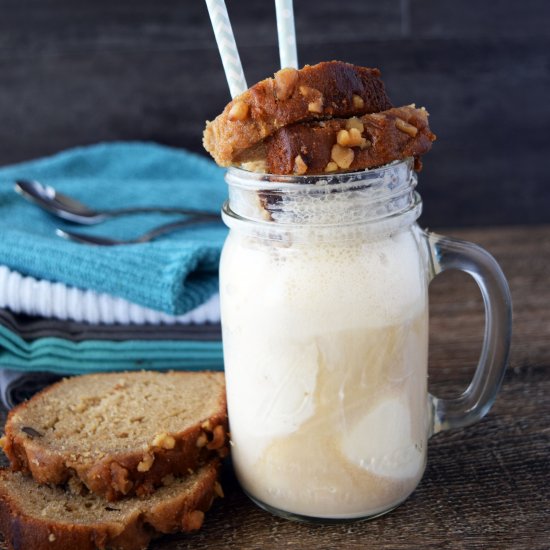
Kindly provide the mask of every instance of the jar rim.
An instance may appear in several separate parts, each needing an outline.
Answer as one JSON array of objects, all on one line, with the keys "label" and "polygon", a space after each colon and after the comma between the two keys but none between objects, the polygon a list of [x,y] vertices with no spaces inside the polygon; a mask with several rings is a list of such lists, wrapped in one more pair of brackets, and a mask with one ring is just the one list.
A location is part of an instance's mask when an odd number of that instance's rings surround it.
[{"label": "jar rim", "polygon": [[415,190],[417,178],[413,168],[413,158],[402,161],[396,161],[374,169],[353,172],[307,176],[283,176],[252,172],[232,168],[225,177],[229,187],[229,201],[223,206],[222,217],[229,227],[253,222],[257,232],[266,230],[269,234],[287,231],[315,230],[319,232],[321,228],[341,228],[343,232],[360,225],[373,227],[377,226],[376,230],[395,228],[402,224],[408,224],[417,219],[421,212],[422,202]]},{"label": "jar rim", "polygon": [[236,167],[229,167],[226,174],[226,180],[229,185],[252,190],[265,189],[266,184],[276,185],[278,189],[286,192],[301,189],[315,188],[326,185],[339,185],[341,188],[370,180],[378,180],[384,176],[386,172],[394,171],[405,168],[412,172],[414,159],[411,157],[401,160],[397,160],[378,167],[350,172],[329,173],[302,175],[282,175],[251,171]]}]

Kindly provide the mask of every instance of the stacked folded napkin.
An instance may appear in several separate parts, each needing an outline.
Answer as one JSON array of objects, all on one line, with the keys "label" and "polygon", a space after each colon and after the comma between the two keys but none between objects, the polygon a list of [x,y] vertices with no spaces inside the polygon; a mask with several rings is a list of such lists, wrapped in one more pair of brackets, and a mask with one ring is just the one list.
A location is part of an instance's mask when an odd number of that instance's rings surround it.
[{"label": "stacked folded napkin", "polygon": [[95,226],[80,226],[57,219],[24,200],[12,190],[15,179],[35,179],[98,209],[140,206],[176,207],[219,212],[226,194],[222,170],[209,160],[184,151],[147,143],[110,143],[73,149],[51,157],[0,169],[0,366],[5,370],[0,376],[0,397],[11,406],[18,380],[27,388],[36,375],[16,376],[21,372],[46,372],[49,382],[54,372],[61,375],[105,370],[150,369],[223,369],[219,320],[218,285],[218,262],[226,231],[221,221],[190,226],[148,243],[112,246],[93,246],[66,241],[55,235],[56,227],[91,234],[124,239],[137,236],[154,227],[181,218],[177,215],[155,214],[131,215],[109,220]]}]

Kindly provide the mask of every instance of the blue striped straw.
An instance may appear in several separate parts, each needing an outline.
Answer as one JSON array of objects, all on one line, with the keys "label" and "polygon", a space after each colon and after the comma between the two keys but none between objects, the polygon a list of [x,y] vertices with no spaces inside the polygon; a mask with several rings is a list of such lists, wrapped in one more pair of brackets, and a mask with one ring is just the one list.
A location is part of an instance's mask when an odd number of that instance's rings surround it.
[{"label": "blue striped straw", "polygon": [[275,0],[280,60],[281,68],[289,67],[294,68],[298,68],[298,62],[295,29],[293,8],[293,4],[292,0]]},{"label": "blue striped straw", "polygon": [[242,93],[248,88],[231,26],[224,0],[205,0],[207,5],[215,36],[232,98]]}]

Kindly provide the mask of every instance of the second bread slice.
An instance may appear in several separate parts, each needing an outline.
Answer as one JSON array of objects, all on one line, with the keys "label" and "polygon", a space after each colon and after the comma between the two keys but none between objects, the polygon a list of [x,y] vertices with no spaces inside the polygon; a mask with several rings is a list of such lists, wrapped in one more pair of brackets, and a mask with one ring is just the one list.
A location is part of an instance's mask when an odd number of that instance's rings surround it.
[{"label": "second bread slice", "polygon": [[143,372],[94,374],[66,379],[48,388],[11,411],[6,424],[3,448],[15,471],[29,472],[38,483],[67,484],[78,493],[84,484],[91,492],[113,501],[125,496],[150,494],[169,475],[187,475],[215,455],[225,456],[227,452],[227,418],[224,374],[211,372],[172,372]]},{"label": "second bread slice", "polygon": [[436,137],[429,128],[427,110],[411,106],[403,106],[376,113],[346,119],[338,118],[322,121],[290,125],[279,130],[262,144],[263,150],[258,148],[255,153],[263,156],[266,164],[265,170],[269,173],[286,175],[323,174],[334,172],[364,170],[411,157],[418,159],[429,151]]},{"label": "second bread slice", "polygon": [[0,469],[0,529],[10,550],[106,550],[144,550],[151,539],[165,533],[190,532],[201,528],[205,513],[216,496],[222,496],[222,491],[217,479],[220,460],[214,459],[186,478],[172,479],[147,498],[128,498],[111,505],[95,495],[75,495],[59,487],[51,487],[34,483],[32,479],[18,472]]}]

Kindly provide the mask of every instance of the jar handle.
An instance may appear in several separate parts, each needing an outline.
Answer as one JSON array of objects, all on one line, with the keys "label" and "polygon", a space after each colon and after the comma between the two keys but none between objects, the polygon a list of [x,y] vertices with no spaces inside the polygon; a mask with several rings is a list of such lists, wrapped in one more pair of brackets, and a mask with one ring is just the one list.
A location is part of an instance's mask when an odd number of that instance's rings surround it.
[{"label": "jar handle", "polygon": [[473,377],[467,389],[460,396],[450,399],[444,399],[430,396],[433,414],[433,433],[449,429],[465,427],[479,421],[490,410],[503,379],[509,354],[512,326],[512,312],[511,297],[507,281],[500,267],[491,254],[475,244],[426,232],[426,236],[432,261],[432,271],[433,277],[446,270],[455,269],[466,272],[474,278],[482,294],[485,311],[485,329],[481,354]]}]

